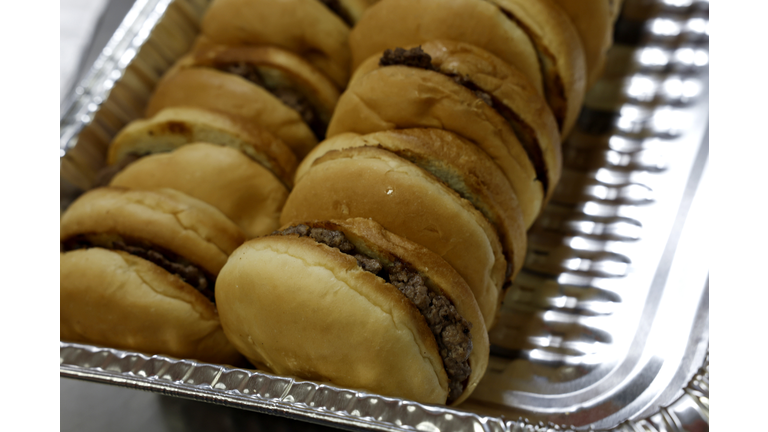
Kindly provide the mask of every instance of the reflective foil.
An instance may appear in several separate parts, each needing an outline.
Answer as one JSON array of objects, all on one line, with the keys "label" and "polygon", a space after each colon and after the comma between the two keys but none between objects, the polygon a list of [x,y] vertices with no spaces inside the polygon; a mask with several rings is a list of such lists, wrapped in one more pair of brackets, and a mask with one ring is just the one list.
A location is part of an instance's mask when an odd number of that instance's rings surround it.
[{"label": "reflective foil", "polygon": [[[701,191],[707,191],[709,51],[709,2],[698,0],[625,0],[603,76],[588,94],[576,128],[563,145],[564,174],[553,198],[529,233],[527,263],[505,298],[498,324],[491,332],[492,354],[486,375],[470,399],[457,409],[427,405],[247,370],[79,344],[60,342],[60,375],[157,392],[349,428],[372,430],[430,430],[537,431],[589,429],[625,431],[708,430],[708,363],[709,315],[704,214],[706,210]],[[109,140],[128,122],[141,116],[148,97],[160,77],[192,44],[208,0],[138,0],[83,81],[66,100],[61,119],[61,209],[91,186],[95,174],[103,165]]]}]

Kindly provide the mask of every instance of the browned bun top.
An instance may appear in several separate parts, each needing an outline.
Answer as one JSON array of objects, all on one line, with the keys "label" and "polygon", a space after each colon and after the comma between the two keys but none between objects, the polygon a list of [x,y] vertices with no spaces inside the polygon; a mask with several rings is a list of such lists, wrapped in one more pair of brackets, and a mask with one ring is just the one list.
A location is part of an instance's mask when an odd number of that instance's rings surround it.
[{"label": "browned bun top", "polygon": [[95,344],[153,354],[164,354],[176,357],[223,364],[242,365],[243,358],[228,341],[221,327],[215,306],[199,292],[176,276],[150,262],[125,252],[96,248],[88,248],[60,254],[60,338],[65,341]]},{"label": "browned bun top", "polygon": [[431,40],[442,39],[466,42],[480,47],[494,54],[521,71],[539,93],[543,94],[543,87],[541,70],[535,49],[526,33],[516,21],[509,20],[498,7],[489,2],[473,0],[381,0],[369,9],[349,35],[349,42],[352,53],[353,72],[361,63],[371,56],[397,46],[403,47],[417,45]]},{"label": "browned bun top", "polygon": [[230,46],[199,42],[186,63],[185,67],[209,67],[232,73],[238,74],[264,88],[277,96],[305,99],[316,114],[317,119],[309,119],[310,127],[313,121],[319,122],[323,128],[323,134],[339,96],[339,91],[329,79],[309,63],[294,53],[275,46]]},{"label": "browned bun top", "polygon": [[[375,62],[376,57],[372,57],[353,78],[348,89],[340,99],[328,130],[329,137],[345,132],[364,134],[385,130],[411,128],[438,128],[452,132],[476,144],[492,158],[501,169],[514,190],[522,208],[526,227],[531,225],[543,206],[545,193],[539,173],[547,170],[544,164],[536,167],[518,138],[510,122],[484,100],[477,92],[457,83],[453,78],[438,72],[407,66],[394,66],[379,67],[366,73],[366,69]],[[555,160],[551,174],[560,174],[558,161],[559,141],[552,128],[554,136],[545,128],[543,137],[557,143],[549,148]],[[511,94],[527,95],[511,77],[504,80],[488,77],[487,81],[500,85],[509,86]],[[536,124],[546,124],[546,116],[534,118]],[[535,104],[524,109],[529,112],[542,104]],[[533,113],[547,113],[540,110]]]},{"label": "browned bun top", "polygon": [[587,82],[586,87],[588,90],[601,74],[604,66],[607,51],[612,43],[613,24],[612,7],[610,0],[553,0],[570,19],[578,33],[584,49],[587,74]]},{"label": "browned bun top", "polygon": [[204,143],[192,143],[179,148],[171,152],[147,156],[129,165],[115,176],[110,185],[135,189],[150,190],[160,188],[171,188],[203,201],[215,207],[240,227],[248,238],[269,234],[277,228],[280,212],[290,191],[271,172],[249,158],[240,151],[232,148]]},{"label": "browned bun top", "polygon": [[108,247],[117,242],[154,246],[189,261],[215,276],[224,264],[231,252],[246,239],[238,227],[217,209],[206,203],[180,192],[169,189],[160,189],[152,191],[132,190],[114,187],[107,187],[90,190],[77,199],[62,215],[60,226],[60,241],[64,244],[85,237],[89,243],[97,246]]},{"label": "browned bun top", "polygon": [[522,267],[526,250],[527,240],[522,211],[514,191],[501,171],[485,153],[470,142],[457,135],[441,129],[403,129],[379,132],[365,135],[350,133],[340,134],[321,143],[303,160],[297,171],[297,183],[310,170],[314,161],[330,151],[353,147],[370,146],[378,147],[394,153],[434,175],[474,205],[495,227],[502,243],[507,261],[513,265],[508,279],[513,279]]},{"label": "browned bun top", "polygon": [[163,109],[149,119],[142,119],[131,122],[119,132],[110,145],[106,161],[110,165],[119,164],[127,155],[143,155],[170,151],[186,144],[197,142],[206,142],[238,149],[270,171],[289,187],[293,185],[293,178],[297,162],[296,157],[288,146],[268,131],[254,124],[235,117],[204,109],[191,107],[173,107]]},{"label": "browned bun top", "polygon": [[281,215],[281,224],[286,225],[310,220],[343,219],[357,217],[370,218],[379,223],[387,230],[420,244],[445,259],[465,279],[472,290],[488,327],[493,326],[508,268],[499,237],[491,223],[468,201],[426,171],[389,151],[373,147],[358,147],[329,152],[317,160],[291,192]]},{"label": "browned bun top", "polygon": [[265,129],[287,144],[298,158],[302,158],[307,152],[317,144],[317,138],[298,112],[289,107],[268,91],[238,76],[209,68],[178,68],[165,76],[157,86],[147,105],[146,117],[152,117],[165,108],[190,106],[218,112],[238,118],[245,122]]},{"label": "browned bun top", "polygon": [[349,75],[350,54],[347,44],[349,29],[345,22],[318,0],[215,0],[208,8],[201,25],[202,34],[213,42],[228,45],[274,45],[292,51],[312,64],[330,78],[338,88],[345,88]]},{"label": "browned bun top", "polygon": [[537,51],[542,69],[545,95],[558,123],[562,135],[566,136],[575,124],[584,99],[587,75],[583,48],[577,30],[564,12],[551,0],[489,0],[500,8],[502,12],[521,26],[532,41]]},{"label": "browned bun top", "polygon": [[[393,285],[361,267],[355,257],[305,236],[285,234],[265,237],[247,242],[236,251],[221,273],[216,299],[222,312],[222,325],[234,344],[253,362],[277,373],[287,374],[429,403],[447,403],[449,380],[435,336],[417,306]],[[420,246],[384,230],[379,224],[367,219],[350,219],[345,221],[309,221],[303,226],[341,232],[359,252],[387,267],[400,263],[417,272],[429,290],[447,298],[463,319],[471,323],[469,365],[472,369],[460,397],[451,402],[458,404],[472,392],[488,366],[489,344],[483,319],[471,292],[462,278],[442,259]],[[290,272],[292,278],[285,278],[281,272]],[[450,337],[445,333],[438,333],[441,338]]]}]

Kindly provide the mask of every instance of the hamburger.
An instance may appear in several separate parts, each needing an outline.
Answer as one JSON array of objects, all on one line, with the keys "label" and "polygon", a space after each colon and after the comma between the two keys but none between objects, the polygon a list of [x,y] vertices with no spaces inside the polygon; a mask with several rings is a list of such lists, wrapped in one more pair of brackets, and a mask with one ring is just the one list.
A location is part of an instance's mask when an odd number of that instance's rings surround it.
[{"label": "hamburger", "polygon": [[328,79],[298,55],[274,46],[231,46],[207,44],[199,44],[193,52],[179,60],[161,79],[147,105],[146,116],[150,118],[164,108],[182,106],[191,106],[220,112],[240,119],[270,132],[287,144],[298,158],[302,158],[320,140],[324,139],[326,127],[339,96],[339,92]]},{"label": "hamburger", "polygon": [[469,43],[488,51],[521,71],[545,97],[554,114],[561,134],[566,136],[574,125],[584,98],[586,79],[584,52],[577,32],[565,13],[551,0],[487,0],[382,0],[370,8],[349,36],[354,70],[369,57],[395,46],[414,46],[431,40],[444,39]]},{"label": "hamburger", "polygon": [[239,364],[242,358],[228,341],[221,328],[217,310],[213,302],[216,277],[232,251],[244,241],[243,233],[217,209],[175,190],[139,191],[116,188],[98,188],[85,193],[72,204],[61,217],[60,234],[60,339],[66,341],[81,342],[218,363]]},{"label": "hamburger", "polygon": [[309,220],[343,219],[359,217],[372,219],[391,232],[421,245],[441,257],[461,275],[472,290],[486,324],[489,328],[493,326],[505,283],[512,267],[508,266],[497,232],[491,223],[471,203],[431,174],[398,155],[377,147],[355,147],[327,153],[315,161],[288,197],[280,219],[282,225],[297,224]]},{"label": "hamburger", "polygon": [[471,293],[462,279],[448,264],[421,246],[390,233],[374,222],[364,219],[350,219],[343,221],[315,221],[289,226],[271,235],[248,241],[236,250],[220,273],[216,295],[224,330],[232,342],[252,363],[272,372],[410,399],[423,403],[458,404],[467,398],[483,375],[488,363],[489,345],[483,319]]},{"label": "hamburger", "polygon": [[345,131],[364,134],[385,130],[407,128],[439,128],[452,132],[476,144],[498,164],[514,190],[522,208],[526,228],[530,227],[546,202],[550,198],[559,179],[562,165],[561,144],[556,121],[546,102],[519,72],[488,52],[468,44],[449,41],[433,41],[411,49],[394,49],[369,58],[355,73],[347,90],[340,99],[328,130],[329,138]]}]

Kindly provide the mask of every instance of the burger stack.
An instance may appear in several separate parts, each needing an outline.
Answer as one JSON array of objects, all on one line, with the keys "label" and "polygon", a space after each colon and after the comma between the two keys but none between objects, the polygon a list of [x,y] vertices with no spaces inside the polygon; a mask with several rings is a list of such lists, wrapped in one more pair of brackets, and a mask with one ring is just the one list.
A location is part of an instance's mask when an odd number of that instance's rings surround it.
[{"label": "burger stack", "polygon": [[[486,370],[489,354],[487,329],[494,325],[504,293],[524,264],[527,232],[552,195],[561,173],[561,139],[573,128],[587,88],[600,75],[619,2],[606,0],[215,0],[204,17],[198,42],[160,81],[146,109],[147,118],[128,125],[111,144],[103,187],[81,197],[62,219],[62,338],[234,364],[243,356],[260,369],[430,403],[459,404],[469,396]],[[208,327],[188,335],[191,321],[166,321],[156,339],[149,325],[129,326],[141,309],[121,305],[136,301],[132,286],[194,311]],[[172,240],[194,235],[220,253],[215,259],[188,255],[193,245]],[[185,314],[154,307],[152,322]],[[118,310],[107,323],[92,311],[108,307]]]},{"label": "burger stack", "polygon": [[316,0],[219,0],[212,3],[201,26],[202,32],[192,49],[166,73],[156,87],[145,110],[146,118],[129,123],[110,143],[105,168],[98,176],[96,187],[82,196],[66,211],[61,220],[61,339],[221,363],[244,364],[245,360],[225,337],[215,302],[215,284],[220,271],[230,254],[247,239],[265,235],[279,228],[279,215],[293,183],[296,165],[323,137],[340,92],[349,78],[348,23],[360,15],[366,4],[356,0],[330,2],[332,8]]}]

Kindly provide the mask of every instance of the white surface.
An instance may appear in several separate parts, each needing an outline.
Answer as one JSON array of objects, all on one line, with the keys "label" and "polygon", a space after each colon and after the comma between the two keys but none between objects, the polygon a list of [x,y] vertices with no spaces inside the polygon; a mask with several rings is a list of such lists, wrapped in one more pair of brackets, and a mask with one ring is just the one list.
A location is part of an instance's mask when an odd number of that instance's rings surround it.
[{"label": "white surface", "polygon": [[64,98],[65,93],[69,88],[76,73],[82,56],[94,31],[99,18],[108,3],[108,0],[60,0],[60,100]]}]

